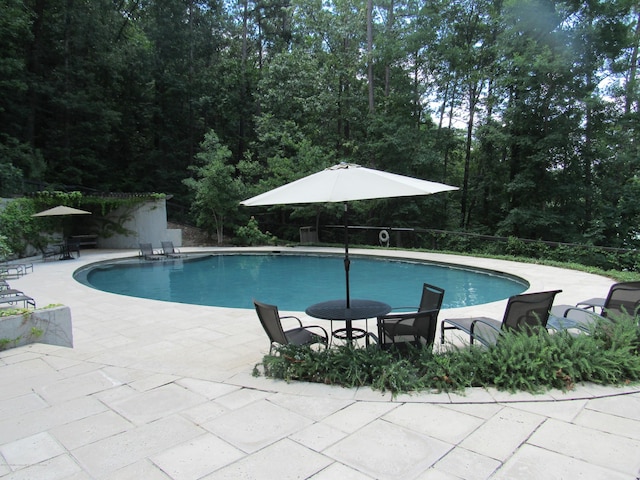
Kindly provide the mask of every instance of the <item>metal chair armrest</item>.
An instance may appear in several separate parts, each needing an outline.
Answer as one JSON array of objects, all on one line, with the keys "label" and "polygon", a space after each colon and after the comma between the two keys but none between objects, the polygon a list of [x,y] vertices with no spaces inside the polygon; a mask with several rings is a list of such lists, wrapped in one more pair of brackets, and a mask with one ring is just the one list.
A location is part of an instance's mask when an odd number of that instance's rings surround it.
[{"label": "metal chair armrest", "polygon": [[328,343],[329,338],[327,330],[323,327],[319,325],[305,325],[304,328],[307,329],[311,329],[316,328],[322,330],[323,334],[324,332],[324,337],[327,343]]},{"label": "metal chair armrest", "polygon": [[298,317],[290,315],[288,316],[281,316],[280,319],[289,319],[293,318],[293,319],[297,320],[298,323],[301,328],[303,326],[301,321]]},{"label": "metal chair armrest", "polygon": [[481,337],[475,334],[475,326],[479,323],[484,325],[490,328],[494,331],[499,335],[502,330],[495,325],[489,322],[482,318],[477,318],[472,320],[470,327],[470,343],[473,343],[473,340],[476,339],[482,343],[488,346],[488,342]]}]

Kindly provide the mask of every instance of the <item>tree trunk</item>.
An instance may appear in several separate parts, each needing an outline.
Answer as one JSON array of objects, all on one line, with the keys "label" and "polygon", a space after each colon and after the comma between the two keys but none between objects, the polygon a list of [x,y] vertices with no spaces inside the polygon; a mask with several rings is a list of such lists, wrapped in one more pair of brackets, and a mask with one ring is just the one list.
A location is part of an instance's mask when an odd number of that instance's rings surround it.
[{"label": "tree trunk", "polygon": [[373,0],[367,0],[367,42],[368,64],[368,91],[369,109],[369,113],[374,113],[375,109],[374,98],[374,87],[373,64],[373,22],[372,18],[373,12]]}]

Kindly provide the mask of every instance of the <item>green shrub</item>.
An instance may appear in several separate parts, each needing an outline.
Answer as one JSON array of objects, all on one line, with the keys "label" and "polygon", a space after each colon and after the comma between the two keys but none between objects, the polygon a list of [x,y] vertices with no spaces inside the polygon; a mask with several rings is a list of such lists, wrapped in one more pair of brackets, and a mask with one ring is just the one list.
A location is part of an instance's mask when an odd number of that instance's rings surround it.
[{"label": "green shrub", "polygon": [[461,391],[472,386],[493,387],[501,390],[539,393],[552,388],[570,391],[577,383],[587,382],[616,385],[640,381],[640,329],[636,319],[626,316],[613,322],[605,321],[594,325],[589,335],[572,335],[565,331],[548,334],[545,330],[531,336],[516,332],[505,332],[496,345],[490,347],[470,346],[460,348],[450,347],[438,354],[426,349],[409,348],[400,352],[382,350],[374,345],[364,348],[341,346],[325,349],[287,345],[277,348],[274,354],[265,356],[262,363],[265,376],[291,381],[297,380],[339,385],[348,387],[365,386],[394,393],[428,390],[443,391]]},{"label": "green shrub", "polygon": [[275,244],[276,238],[268,232],[263,233],[260,229],[257,220],[252,216],[249,220],[246,226],[241,226],[237,228],[236,233],[237,239],[240,244],[250,246]]}]

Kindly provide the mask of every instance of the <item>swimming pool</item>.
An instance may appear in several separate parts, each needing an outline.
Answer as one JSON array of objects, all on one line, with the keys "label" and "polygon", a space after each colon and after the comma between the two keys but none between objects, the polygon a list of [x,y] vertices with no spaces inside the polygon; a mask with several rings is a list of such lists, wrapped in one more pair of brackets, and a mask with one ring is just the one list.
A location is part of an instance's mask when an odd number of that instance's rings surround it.
[{"label": "swimming pool", "polygon": [[[345,298],[345,280],[343,256],[308,254],[243,254],[217,254],[162,261],[143,261],[134,259],[89,265],[73,273],[76,280],[95,289],[123,295],[182,303],[237,308],[253,308],[252,299],[278,305],[281,310],[303,311],[308,306],[325,300]],[[394,306],[415,306],[419,301],[423,283],[429,283],[445,289],[443,308],[452,308],[475,305],[497,301],[522,292],[528,288],[528,283],[523,279],[497,272],[455,266],[367,256],[351,256],[350,284],[351,298],[365,298],[379,300]]]}]

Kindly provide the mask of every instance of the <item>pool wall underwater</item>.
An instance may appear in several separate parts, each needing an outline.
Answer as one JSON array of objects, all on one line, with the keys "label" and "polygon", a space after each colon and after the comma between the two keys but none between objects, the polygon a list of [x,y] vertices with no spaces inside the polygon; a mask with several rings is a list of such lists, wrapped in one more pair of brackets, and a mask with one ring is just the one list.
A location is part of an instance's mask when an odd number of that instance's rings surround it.
[{"label": "pool wall underwater", "polygon": [[[118,294],[172,302],[235,308],[252,308],[252,299],[276,304],[283,310],[302,311],[311,303],[345,297],[344,253],[336,249],[332,252],[295,248],[279,250],[237,250],[229,249],[189,254],[174,260],[144,261],[135,257],[86,265],[75,272],[73,277],[79,282],[96,289]],[[423,283],[430,283],[445,288],[444,308],[456,308],[483,304],[502,300],[527,290],[529,283],[520,276],[488,269],[416,258],[412,252],[395,252],[391,255],[368,252],[351,254],[350,282],[351,298],[370,298],[386,302],[394,306],[414,306],[418,303]]]}]

